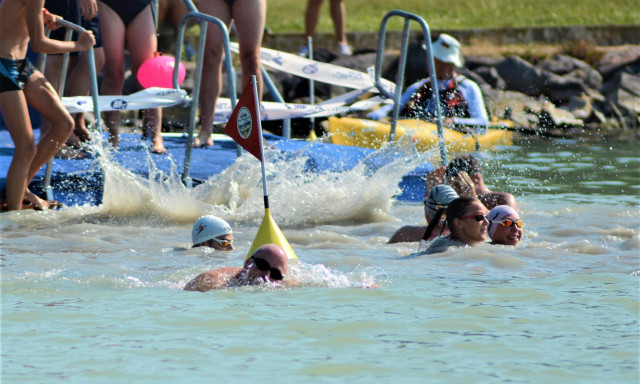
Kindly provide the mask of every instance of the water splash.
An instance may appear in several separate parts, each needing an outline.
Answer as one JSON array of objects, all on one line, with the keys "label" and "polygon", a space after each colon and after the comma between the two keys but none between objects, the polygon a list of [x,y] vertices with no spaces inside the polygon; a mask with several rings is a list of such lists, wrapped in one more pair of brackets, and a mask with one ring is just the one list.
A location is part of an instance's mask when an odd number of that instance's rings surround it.
[{"label": "water splash", "polygon": [[[310,157],[302,151],[292,154],[273,149],[265,151],[267,183],[272,213],[277,222],[287,226],[372,222],[389,220],[389,212],[394,196],[400,192],[398,185],[403,176],[428,160],[432,153],[417,153],[409,140],[385,147],[366,156],[352,169],[345,171],[314,171],[309,168]],[[261,164],[250,156],[243,156],[221,173],[211,176],[208,180],[192,189],[185,187],[173,161],[170,170],[166,172],[157,168],[151,155],[147,156],[149,179],[135,174],[113,160],[108,152],[99,159],[104,175],[103,214],[115,216],[151,215],[178,222],[190,222],[203,214],[215,214],[228,220],[247,222],[254,224],[259,223],[264,213]]]}]

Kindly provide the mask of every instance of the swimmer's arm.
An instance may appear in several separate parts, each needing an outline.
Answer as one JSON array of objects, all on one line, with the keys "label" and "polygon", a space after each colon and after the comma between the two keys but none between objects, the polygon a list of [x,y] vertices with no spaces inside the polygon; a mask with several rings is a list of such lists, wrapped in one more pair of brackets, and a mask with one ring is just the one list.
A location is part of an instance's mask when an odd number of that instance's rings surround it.
[{"label": "swimmer's arm", "polygon": [[35,52],[51,54],[54,53],[61,53],[85,50],[89,48],[95,44],[95,39],[90,31],[82,34],[78,41],[61,41],[50,39],[45,36],[44,29],[45,20],[51,25],[51,17],[57,18],[57,16],[51,14],[47,11],[43,11],[44,0],[25,0],[26,8],[26,16],[27,26],[29,34],[31,47]]},{"label": "swimmer's arm", "polygon": [[240,272],[241,268],[224,267],[205,272],[199,275],[188,283],[184,288],[184,290],[204,292],[213,289],[219,289],[225,287],[234,276],[235,275]]}]

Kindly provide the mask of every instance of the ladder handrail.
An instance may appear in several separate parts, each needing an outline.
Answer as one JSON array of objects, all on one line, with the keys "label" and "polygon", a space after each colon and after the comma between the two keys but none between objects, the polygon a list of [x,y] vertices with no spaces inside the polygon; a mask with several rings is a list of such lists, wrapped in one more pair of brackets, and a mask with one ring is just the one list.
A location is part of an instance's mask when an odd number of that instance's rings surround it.
[{"label": "ladder handrail", "polygon": [[[219,19],[207,14],[196,11],[189,11],[181,20],[178,30],[175,57],[175,62],[179,63],[181,59],[184,36],[187,23],[190,19],[205,21],[205,23],[200,23],[200,32],[196,63],[194,85],[192,97],[187,136],[187,147],[185,153],[184,167],[182,179],[187,187],[191,188],[193,184],[190,175],[190,166],[193,141],[193,136],[200,92],[202,74],[204,47],[205,49],[207,27],[209,23],[215,24],[220,30],[223,37],[223,42],[225,53],[224,61],[227,72],[229,84],[230,97],[232,109],[236,107],[237,101],[236,94],[235,73],[231,61],[231,53],[229,41],[229,37],[226,25]],[[173,88],[180,89],[178,82],[179,65],[175,65],[173,75]],[[242,148],[237,144],[238,157],[242,154]],[[184,1],[190,9],[188,0]]]},{"label": "ladder handrail", "polygon": [[[426,22],[420,16],[399,10],[391,10],[384,16],[380,26],[375,68],[375,85],[378,89],[381,95],[394,100],[394,104],[392,112],[389,140],[391,142],[395,140],[395,134],[400,106],[408,46],[409,32],[409,24],[411,20],[418,22],[423,30],[427,51],[427,55],[433,92],[432,93],[436,110],[438,135],[440,147],[440,152],[443,165],[447,165],[446,148],[443,135],[442,117],[439,99],[439,92],[432,51],[431,36],[429,28]],[[404,17],[405,21],[403,31],[401,50],[397,75],[396,76],[396,83],[395,94],[390,94],[385,88],[381,81],[382,63],[384,52],[385,39],[388,20],[394,16]]]},{"label": "ladder handrail", "polygon": [[[102,134],[102,125],[98,102],[98,95],[97,76],[95,66],[94,48],[90,47],[88,51],[91,88],[91,93],[93,101],[95,118],[94,123],[94,128],[97,127],[98,131]],[[55,22],[62,27],[66,28],[65,41],[71,41],[73,30],[81,34],[87,30],[79,25],[72,23],[61,18],[57,18]],[[57,90],[60,98],[62,98],[65,90],[68,64],[69,58],[69,52],[65,52],[63,56],[59,86]],[[44,186],[47,200],[53,200],[53,193],[51,185],[53,157],[47,163],[45,173]],[[41,68],[38,68],[43,74],[45,70],[46,58],[46,54],[42,54],[37,61]],[[49,36],[50,31],[47,31],[47,36]]]}]

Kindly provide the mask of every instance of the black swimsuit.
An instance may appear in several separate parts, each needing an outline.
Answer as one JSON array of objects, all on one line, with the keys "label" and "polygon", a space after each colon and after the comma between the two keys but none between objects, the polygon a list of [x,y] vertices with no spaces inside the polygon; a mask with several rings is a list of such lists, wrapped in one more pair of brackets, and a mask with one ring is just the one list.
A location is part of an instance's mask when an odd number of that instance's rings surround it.
[{"label": "black swimsuit", "polygon": [[31,74],[37,71],[37,70],[28,59],[14,60],[15,59],[0,58],[0,93],[19,90],[24,90],[25,87]]},{"label": "black swimsuit", "polygon": [[105,4],[111,8],[121,19],[126,27],[130,24],[137,15],[141,12],[150,4],[150,0],[100,0]]}]

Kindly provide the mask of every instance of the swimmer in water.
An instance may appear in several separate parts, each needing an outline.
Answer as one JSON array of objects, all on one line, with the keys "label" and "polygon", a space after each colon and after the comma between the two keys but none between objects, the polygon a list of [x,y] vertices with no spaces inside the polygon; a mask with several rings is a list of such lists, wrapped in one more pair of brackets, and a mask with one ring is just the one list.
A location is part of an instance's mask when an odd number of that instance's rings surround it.
[{"label": "swimmer in water", "polygon": [[488,210],[478,199],[461,197],[452,201],[448,206],[446,210],[447,222],[448,227],[451,233],[445,236],[441,236],[435,239],[430,245],[424,253],[429,254],[444,252],[451,247],[458,247],[475,246],[485,241],[487,236],[487,228],[489,224],[487,217]]},{"label": "swimmer in water", "polygon": [[441,211],[439,220],[433,220],[439,210],[444,211],[449,203],[453,200],[459,197],[453,188],[448,185],[441,184],[433,187],[428,193],[424,201],[424,210],[425,216],[428,226],[403,226],[393,234],[388,243],[409,242],[417,242],[423,240],[428,241],[432,240],[438,236],[449,234],[449,230],[444,223],[444,219]]},{"label": "swimmer in water", "polygon": [[193,247],[209,247],[219,251],[231,251],[234,249],[233,242],[233,235],[232,230],[229,224],[221,218],[211,215],[206,215],[201,217],[194,223],[192,231],[192,239]]},{"label": "swimmer in water", "polygon": [[205,272],[199,275],[188,283],[184,288],[186,290],[204,292],[213,289],[270,283],[281,284],[288,271],[288,258],[283,248],[275,244],[265,244],[260,247],[247,259],[242,267],[222,267]]},{"label": "swimmer in water", "polygon": [[505,205],[500,205],[493,208],[487,215],[490,223],[488,229],[488,233],[492,241],[491,244],[502,244],[506,245],[517,246],[523,234],[523,223],[516,210],[509,206]]}]

